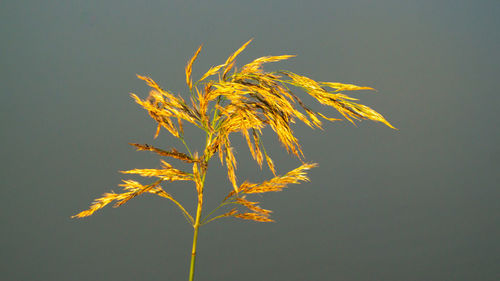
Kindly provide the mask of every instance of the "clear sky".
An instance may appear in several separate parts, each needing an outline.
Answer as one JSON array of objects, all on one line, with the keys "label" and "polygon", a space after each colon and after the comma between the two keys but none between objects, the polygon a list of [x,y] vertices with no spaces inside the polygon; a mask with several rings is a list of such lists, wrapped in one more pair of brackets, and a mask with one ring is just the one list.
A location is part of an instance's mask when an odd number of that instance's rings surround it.
[{"label": "clear sky", "polygon": [[[127,142],[148,143],[166,147],[182,147],[164,132],[154,141],[155,124],[129,96],[131,91],[145,98],[148,88],[135,74],[149,75],[167,89],[186,95],[184,66],[201,42],[205,46],[192,71],[197,78],[211,66],[223,63],[229,54],[250,38],[256,38],[238,60],[238,66],[263,55],[296,54],[297,58],[271,65],[269,69],[287,69],[319,80],[357,84],[378,89],[352,94],[384,115],[400,131],[394,131],[378,123],[364,121],[356,127],[346,122],[327,123],[324,131],[295,126],[306,159],[320,164],[310,172],[311,182],[290,187],[287,191],[256,197],[262,207],[272,209],[275,223],[256,223],[230,219],[217,221],[200,229],[196,280],[330,280],[439,281],[500,280],[499,128],[498,123],[500,60],[500,1],[352,1],[14,1],[0,1],[0,180],[0,187],[0,280],[186,280],[193,231],[173,204],[146,194],[117,209],[107,208],[84,220],[69,219],[102,193],[116,190],[123,176],[118,170],[158,167],[159,159],[148,152],[136,152]],[[214,206],[231,187],[218,161],[212,161],[206,186],[207,206]],[[237,145],[239,163],[238,178],[256,181],[269,178],[269,172],[260,173],[244,145]],[[271,133],[266,137],[280,174],[301,165],[281,148]],[[195,197],[191,184],[166,186],[192,210]]]}]

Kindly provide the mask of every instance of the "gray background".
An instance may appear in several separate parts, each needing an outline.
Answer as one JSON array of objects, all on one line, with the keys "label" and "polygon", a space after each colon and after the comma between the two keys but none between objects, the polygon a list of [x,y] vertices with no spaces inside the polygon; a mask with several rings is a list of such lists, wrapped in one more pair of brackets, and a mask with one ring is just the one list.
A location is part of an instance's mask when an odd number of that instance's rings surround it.
[{"label": "gray background", "polygon": [[[263,55],[295,54],[299,56],[289,61],[271,65],[268,69],[288,69],[322,81],[334,81],[373,86],[378,92],[363,91],[353,94],[388,118],[400,131],[365,121],[355,127],[346,122],[325,124],[325,130],[312,131],[299,124],[294,128],[308,160],[321,164],[310,172],[311,182],[293,187],[283,192],[256,197],[262,207],[272,209],[275,222],[266,224],[226,219],[201,228],[196,280],[500,280],[499,168],[498,92],[500,56],[500,3],[496,1],[200,1],[0,1],[0,134],[1,181],[0,198],[0,280],[186,280],[193,232],[173,204],[146,194],[119,208],[106,208],[88,219],[74,220],[70,216],[85,208],[96,197],[117,187],[123,177],[117,170],[158,167],[158,158],[147,152],[136,152],[127,142],[149,143],[165,147],[182,147],[164,132],[153,142],[155,124],[129,97],[129,91],[144,97],[149,89],[134,74],[149,75],[167,89],[185,94],[184,65],[201,42],[206,45],[193,69],[197,78],[210,66],[218,64],[249,38],[256,38],[238,60],[240,65]],[[230,187],[217,159],[213,159],[207,181],[207,208],[214,207]],[[269,178],[269,171],[259,172],[244,145],[237,145],[239,164],[238,179],[260,180]],[[269,130],[265,140],[281,174],[301,164],[285,153]],[[172,184],[166,188],[193,210],[194,192],[190,184]],[[199,135],[190,129],[191,145],[200,144]],[[234,144],[243,140],[235,135]]]}]

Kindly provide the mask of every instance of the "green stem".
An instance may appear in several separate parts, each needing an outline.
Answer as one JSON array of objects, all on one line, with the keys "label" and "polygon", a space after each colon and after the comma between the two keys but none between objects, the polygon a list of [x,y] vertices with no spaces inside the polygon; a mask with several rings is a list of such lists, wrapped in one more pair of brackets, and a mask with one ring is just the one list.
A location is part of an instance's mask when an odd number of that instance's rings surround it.
[{"label": "green stem", "polygon": [[183,136],[178,138],[181,140],[188,152],[190,157],[192,158],[192,154],[188,146],[183,137]]},{"label": "green stem", "polygon": [[196,256],[196,250],[197,244],[198,232],[200,224],[200,220],[202,208],[202,203],[199,198],[195,222],[193,226],[194,227],[193,242],[192,246],[191,259],[189,275],[189,281],[193,281],[194,279],[195,266]]},{"label": "green stem", "polygon": [[[209,219],[211,215],[220,208],[226,205],[233,204],[235,204],[236,203],[232,201],[228,202],[224,202],[225,200],[221,203],[221,204],[214,209],[207,215],[201,220],[200,224],[203,225],[214,219],[214,218]],[[209,220],[207,221],[208,218]]]},{"label": "green stem", "polygon": [[[200,178],[196,180],[197,187],[196,185],[198,203],[197,208],[195,220],[193,226],[194,230],[193,237],[189,275],[189,281],[193,281],[194,279],[196,256],[197,241],[199,228],[201,226],[200,222],[202,213],[203,199],[203,195],[204,183],[206,175],[206,169],[210,156],[211,155],[203,155],[203,161],[201,164],[195,163],[192,165],[199,165],[198,168],[201,168],[201,175],[195,173],[194,177],[195,176]],[[205,147],[205,151],[206,151],[211,141],[212,133],[207,133],[207,141]]]}]

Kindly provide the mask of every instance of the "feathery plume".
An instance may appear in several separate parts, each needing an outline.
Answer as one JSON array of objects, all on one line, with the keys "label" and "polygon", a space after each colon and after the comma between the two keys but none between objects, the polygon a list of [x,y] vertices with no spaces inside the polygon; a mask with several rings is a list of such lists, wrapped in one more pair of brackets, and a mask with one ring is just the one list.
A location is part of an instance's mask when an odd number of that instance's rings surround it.
[{"label": "feathery plume", "polygon": [[192,89],[192,81],[191,76],[192,70],[192,66],[197,57],[201,50],[203,45],[200,45],[196,52],[195,52],[193,56],[188,62],[185,68],[186,82],[190,90]]},{"label": "feathery plume", "polygon": [[[156,178],[155,182],[145,185],[133,180],[124,180],[120,185],[123,189],[122,193],[109,192],[94,200],[88,209],[71,217],[78,218],[88,217],[113,202],[115,208],[144,193],[151,193],[172,201],[182,212],[186,219],[193,227],[193,246],[189,280],[193,281],[198,230],[200,226],[219,218],[232,217],[260,222],[272,222],[271,211],[260,207],[257,202],[248,200],[247,196],[269,192],[278,192],[293,184],[309,181],[306,171],[318,165],[314,163],[305,163],[303,151],[293,130],[293,125],[297,120],[312,128],[322,128],[322,120],[337,121],[342,119],[328,117],[321,112],[314,111],[299,98],[294,92],[296,88],[301,89],[319,103],[336,110],[345,119],[353,123],[362,120],[370,120],[382,123],[391,128],[395,129],[382,115],[369,107],[358,103],[358,99],[349,96],[344,92],[363,90],[375,90],[370,87],[334,82],[319,82],[305,76],[288,71],[266,72],[263,68],[264,64],[290,59],[295,55],[264,56],[247,63],[239,70],[235,67],[237,56],[251,43],[250,39],[229,56],[223,64],[213,66],[193,84],[193,65],[201,51],[203,45],[199,46],[185,66],[185,79],[190,92],[188,104],[183,97],[162,89],[151,77],[136,75],[151,88],[147,97],[143,99],[132,93],[131,97],[138,104],[143,107],[157,124],[154,138],[157,138],[162,127],[183,144],[185,153],[173,148],[166,150],[146,144],[129,143],[138,150],[150,151],[162,157],[174,158],[192,166],[192,172],[188,173],[174,167],[168,162],[161,160],[161,168],[147,169],[133,169],[120,172],[130,174]],[[232,189],[217,208],[202,219],[205,177],[207,173],[209,160],[217,153],[221,163],[227,171],[227,176]],[[244,138],[252,157],[261,168],[265,158],[268,167],[275,177],[260,183],[252,183],[245,181],[238,186],[237,172],[237,159],[230,139],[233,133],[240,133]],[[262,131],[268,126],[276,135],[278,140],[287,152],[297,157],[303,164],[283,175],[277,175],[277,168],[267,151],[262,140]],[[159,185],[166,181],[194,181],[198,205],[193,217],[182,205]],[[200,128],[205,134],[206,140],[201,155],[196,151],[192,152],[185,139],[184,128],[190,124]],[[230,205],[237,207],[220,215],[212,215],[217,209]],[[216,79],[205,81],[210,77],[216,75]],[[242,213],[238,209],[245,209]]]}]

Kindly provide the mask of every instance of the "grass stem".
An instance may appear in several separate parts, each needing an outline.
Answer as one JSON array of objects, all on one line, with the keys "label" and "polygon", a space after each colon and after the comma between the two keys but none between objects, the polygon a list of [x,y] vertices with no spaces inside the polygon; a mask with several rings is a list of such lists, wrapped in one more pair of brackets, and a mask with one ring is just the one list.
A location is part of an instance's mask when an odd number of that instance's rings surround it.
[{"label": "grass stem", "polygon": [[202,200],[199,200],[198,203],[196,217],[195,222],[193,226],[194,228],[193,239],[191,257],[190,267],[189,274],[189,281],[193,281],[194,279],[195,267],[196,255],[197,241],[199,228],[200,224],[200,220],[202,207]]}]

